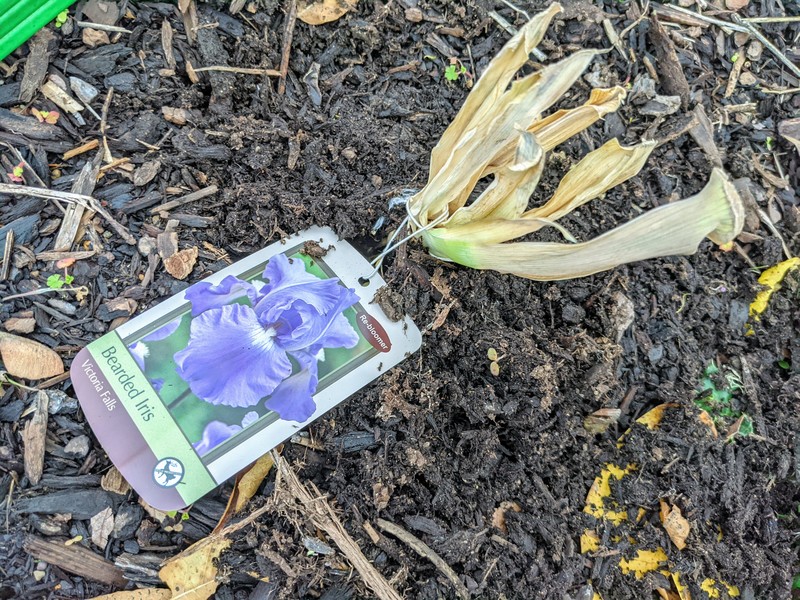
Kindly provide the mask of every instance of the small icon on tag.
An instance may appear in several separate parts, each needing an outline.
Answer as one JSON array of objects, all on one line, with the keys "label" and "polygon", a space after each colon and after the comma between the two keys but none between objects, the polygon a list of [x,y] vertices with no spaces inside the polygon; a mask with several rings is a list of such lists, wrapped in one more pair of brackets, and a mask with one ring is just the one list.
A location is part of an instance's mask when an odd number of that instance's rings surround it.
[{"label": "small icon on tag", "polygon": [[154,478],[157,484],[162,487],[168,488],[176,486],[182,479],[184,475],[184,466],[178,459],[171,458],[165,458],[159,461],[156,466],[153,473]]}]

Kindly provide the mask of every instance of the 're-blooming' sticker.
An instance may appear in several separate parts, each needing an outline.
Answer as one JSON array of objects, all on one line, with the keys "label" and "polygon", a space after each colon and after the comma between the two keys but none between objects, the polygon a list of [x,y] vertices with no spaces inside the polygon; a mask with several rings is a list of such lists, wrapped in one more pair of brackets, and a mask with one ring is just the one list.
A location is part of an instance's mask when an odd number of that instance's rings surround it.
[{"label": "'re-blooming' sticker", "polygon": [[[313,229],[271,246],[194,285],[90,344],[75,359],[70,372],[79,400],[96,435],[122,474],[149,504],[166,511],[188,505],[415,351],[421,343],[419,331],[408,318],[392,323],[372,300],[383,283],[376,274],[364,286],[362,277],[372,270],[367,260],[327,229]],[[314,257],[302,251],[308,241],[328,250],[322,257]]]}]

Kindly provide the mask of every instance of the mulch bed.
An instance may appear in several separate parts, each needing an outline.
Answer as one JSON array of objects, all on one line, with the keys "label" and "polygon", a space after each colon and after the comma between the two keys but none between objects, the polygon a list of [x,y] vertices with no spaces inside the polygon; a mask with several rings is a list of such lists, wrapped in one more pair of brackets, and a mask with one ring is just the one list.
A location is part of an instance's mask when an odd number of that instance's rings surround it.
[{"label": "mulch bed", "polygon": [[[615,136],[626,144],[650,137],[661,143],[638,176],[563,220],[579,240],[609,229],[646,209],[696,193],[718,159],[744,192],[751,211],[737,251],[724,252],[705,241],[697,255],[651,260],[574,281],[543,283],[440,263],[413,241],[386,262],[385,308],[408,313],[425,332],[422,350],[308,428],[315,447],[287,443],[282,454],[335,503],[342,523],[373,564],[406,598],[455,598],[452,585],[431,562],[388,534],[374,542],[363,525],[384,518],[415,534],[453,568],[474,598],[503,598],[656,598],[667,577],[655,571],[640,579],[621,571],[618,558],[634,556],[637,548],[663,548],[695,599],[706,577],[738,586],[742,599],[786,599],[798,567],[800,452],[800,356],[797,270],[789,276],[750,336],[745,329],[760,270],[785,259],[781,243],[800,250],[800,156],[778,132],[778,123],[800,115],[799,81],[758,40],[660,10],[661,31],[644,18],[623,37],[620,48],[598,58],[563,100],[564,107],[582,103],[592,87],[630,83],[629,101],[617,112],[554,151],[534,203],[542,201],[577,157]],[[58,270],[51,255],[65,220],[74,219],[74,250],[87,252],[69,271],[89,295],[56,292],[1,301],[0,323],[16,317],[36,320],[29,337],[57,350],[67,365],[78,350],[123,320],[253,251],[310,225],[326,225],[373,253],[402,212],[387,205],[406,188],[421,188],[427,177],[429,152],[468,94],[464,78],[452,83],[443,76],[451,56],[478,74],[509,36],[488,13],[492,11],[518,27],[526,19],[503,2],[367,1],[335,23],[316,27],[295,23],[286,77],[197,70],[211,66],[280,70],[287,22],[284,2],[261,0],[233,15],[223,6],[198,4],[195,30],[172,3],[122,3],[117,25],[129,30],[89,48],[75,23],[14,53],[0,74],[0,179],[24,159],[26,184],[93,195],[119,226],[97,214],[73,218],[42,198],[0,195],[0,246],[13,228],[16,244],[0,298],[37,290]],[[36,486],[25,477],[21,432],[37,393],[7,384],[0,399],[1,598],[88,598],[129,585],[159,585],[158,564],[212,530],[232,489],[229,483],[190,508],[188,519],[159,522],[138,504],[136,494],[119,495],[102,489],[101,478],[111,466],[78,409],[68,379],[47,386],[50,404],[44,475]],[[238,531],[221,561],[218,598],[361,598],[370,594],[339,557],[309,553],[302,540],[318,535],[313,527],[268,510],[255,524]],[[620,32],[640,15],[633,2],[567,2],[540,47],[552,61],[583,47],[610,47],[603,18]],[[752,419],[754,435],[727,440],[725,419],[714,438],[694,402],[704,371],[713,361],[720,369],[718,386],[735,383],[734,408]],[[616,503],[646,510],[643,521],[614,531],[584,512],[587,493],[604,464],[637,464],[637,472],[612,489]],[[98,93],[80,119],[65,113],[38,92],[44,74],[90,83]],[[165,270],[154,241],[167,227],[177,231],[180,249],[197,247],[198,257],[184,280]],[[678,551],[659,522],[659,499],[678,506],[693,526],[686,549]],[[791,61],[800,59],[800,23],[760,23],[760,29]],[[79,537],[80,563],[35,560],[24,548]],[[111,506],[116,526],[106,547],[93,545],[89,519]],[[601,408],[620,409],[619,417],[602,434],[588,431],[584,419]],[[652,407],[673,402],[656,432],[632,423]],[[781,16],[777,2],[752,0],[740,16]],[[580,537],[588,527],[597,530],[603,550],[581,555]],[[54,125],[18,113],[20,106],[63,113]],[[270,475],[251,505],[269,503],[275,483]],[[94,139],[98,147],[64,160],[63,154]],[[124,160],[106,169],[102,116],[111,158]],[[674,47],[685,81],[675,74],[668,48]],[[499,375],[490,373],[489,348],[498,352]],[[531,15],[548,3],[518,2]],[[730,10],[705,12],[728,21]],[[633,425],[621,449],[616,440]]]}]

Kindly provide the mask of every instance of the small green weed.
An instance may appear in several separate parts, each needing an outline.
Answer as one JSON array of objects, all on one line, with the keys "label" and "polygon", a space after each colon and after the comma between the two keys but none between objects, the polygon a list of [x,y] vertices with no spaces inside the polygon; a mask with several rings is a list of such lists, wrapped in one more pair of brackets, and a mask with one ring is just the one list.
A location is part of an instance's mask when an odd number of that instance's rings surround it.
[{"label": "small green weed", "polygon": [[733,431],[728,433],[731,437],[735,434],[745,437],[752,435],[754,431],[752,419],[745,413],[737,408],[735,400],[736,393],[743,388],[743,384],[740,375],[733,370],[726,368],[724,372],[712,361],[703,372],[694,402],[698,407],[708,413],[716,425],[727,427],[732,424]]},{"label": "small green weed", "polygon": [[444,76],[446,80],[453,82],[458,81],[461,77],[465,80],[468,87],[470,87],[472,82],[472,77],[465,66],[461,62],[458,58],[450,58],[450,64],[444,69]]},{"label": "small green weed", "polygon": [[68,274],[64,274],[63,278],[61,274],[53,274],[48,277],[46,281],[47,286],[52,289],[57,290],[62,288],[66,285],[71,284],[74,280],[74,276]]},{"label": "small green weed", "polygon": [[62,27],[66,22],[68,18],[68,11],[69,10],[65,9],[56,16],[55,21],[55,27],[58,28]]}]

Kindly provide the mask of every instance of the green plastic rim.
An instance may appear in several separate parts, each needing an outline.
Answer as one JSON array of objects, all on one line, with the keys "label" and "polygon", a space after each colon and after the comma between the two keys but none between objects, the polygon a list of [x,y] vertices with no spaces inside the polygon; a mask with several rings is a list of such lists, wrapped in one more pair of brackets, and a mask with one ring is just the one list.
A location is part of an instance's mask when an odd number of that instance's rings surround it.
[{"label": "green plastic rim", "polygon": [[0,0],[0,60],[4,59],[23,44],[51,21],[61,12],[70,6],[76,0]]}]

